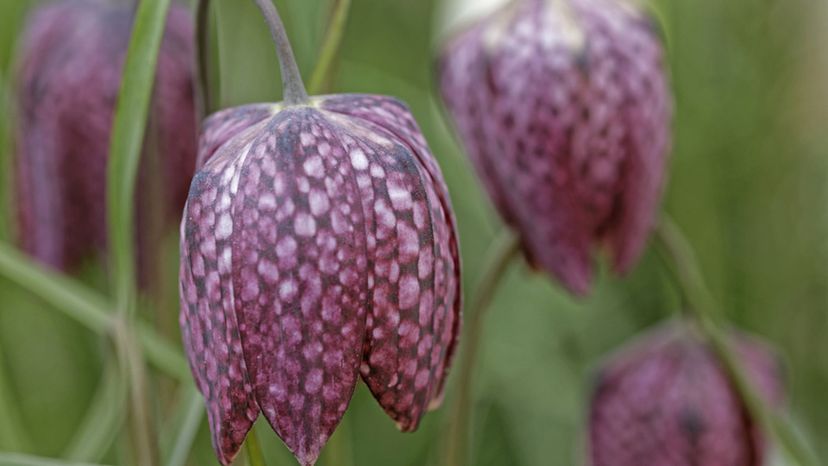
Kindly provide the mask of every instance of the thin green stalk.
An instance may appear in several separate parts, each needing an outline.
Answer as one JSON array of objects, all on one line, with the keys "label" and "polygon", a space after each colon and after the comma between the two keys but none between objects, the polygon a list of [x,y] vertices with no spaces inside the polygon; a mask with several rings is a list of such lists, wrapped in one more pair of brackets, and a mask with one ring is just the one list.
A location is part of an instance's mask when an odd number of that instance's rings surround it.
[{"label": "thin green stalk", "polygon": [[109,305],[104,297],[90,290],[74,280],[47,269],[33,262],[26,256],[9,245],[0,242],[0,274],[11,282],[35,294],[68,316],[96,333],[103,334],[107,331],[110,325]]},{"label": "thin green stalk", "polygon": [[121,379],[118,367],[110,361],[106,365],[97,391],[83,421],[65,450],[62,456],[68,459],[78,461],[98,461],[103,458],[121,431],[125,416],[128,389],[125,381]]},{"label": "thin green stalk", "polygon": [[334,4],[332,9],[331,18],[326,33],[316,66],[312,75],[309,88],[312,95],[326,92],[331,79],[331,72],[341,46],[342,39],[344,34],[351,3],[351,0],[333,0]]},{"label": "thin green stalk", "polygon": [[800,466],[819,466],[807,447],[793,430],[791,426],[773,412],[756,392],[749,380],[740,360],[736,357],[719,322],[721,314],[715,300],[707,287],[693,248],[680,229],[671,219],[664,217],[656,229],[655,236],[661,255],[673,275],[687,303],[687,310],[698,324],[699,328],[723,364],[734,387],[742,399],[749,414],[785,452],[791,460]]},{"label": "thin green stalk", "polygon": [[458,369],[458,378],[455,383],[457,390],[454,396],[453,404],[454,408],[449,418],[449,431],[444,466],[466,466],[468,462],[469,445],[471,434],[471,422],[473,399],[474,372],[477,362],[486,315],[499,285],[513,260],[517,257],[520,250],[519,238],[512,232],[506,229],[490,248],[489,254],[484,265],[482,274],[468,309],[464,333],[464,345]]},{"label": "thin green stalk", "polygon": [[116,310],[119,316],[115,322],[113,336],[120,360],[124,365],[129,380],[133,446],[141,466],[152,466],[157,464],[144,362],[139,349],[134,323],[137,304],[135,233],[135,191],[137,176],[149,115],[158,56],[164,32],[170,0],[142,0],[138,4],[123,71],[123,75],[113,123],[107,179],[107,208],[109,247],[111,258]]},{"label": "thin green stalk", "polygon": [[210,0],[197,0],[196,6],[195,41],[196,48],[195,61],[196,76],[195,85],[195,100],[197,108],[197,124],[200,125],[203,118],[211,112],[214,108],[214,103],[210,78],[209,53],[209,44]]},{"label": "thin green stalk", "polygon": [[5,466],[104,466],[102,465],[98,465],[54,459],[33,456],[21,454],[9,453],[0,453],[0,465]]},{"label": "thin green stalk", "polygon": [[[104,335],[111,331],[113,315],[106,298],[76,281],[63,275],[54,272],[36,263],[9,245],[0,241],[0,276],[39,297],[64,314],[97,334]],[[188,365],[178,349],[160,336],[148,324],[138,323],[139,339],[149,362],[169,375],[183,381],[188,381],[191,377]]]},{"label": "thin green stalk", "polygon": [[161,371],[174,378],[182,382],[187,382],[192,380],[192,374],[186,360],[178,348],[174,346],[156,332],[150,325],[140,321],[137,325],[137,336],[148,362]]},{"label": "thin green stalk", "polygon": [[245,441],[245,449],[249,466],[266,466],[266,465],[256,431],[255,426],[250,431]]},{"label": "thin green stalk", "polygon": [[0,449],[15,451],[25,451],[31,448],[32,442],[28,431],[25,427],[22,416],[19,409],[19,405],[15,401],[3,354],[3,349],[0,345],[0,414]]},{"label": "thin green stalk", "polygon": [[[7,212],[13,212],[11,189],[14,172],[11,154],[12,154],[11,146],[13,141],[10,135],[10,118],[13,113],[13,111],[9,96],[11,95],[10,84],[3,74],[0,74],[0,170],[2,170],[0,192],[0,208],[6,209]],[[0,218],[0,238],[6,239],[12,236],[16,228],[14,216],[6,215]]]},{"label": "thin green stalk", "polygon": [[130,413],[132,422],[130,428],[133,452],[140,466],[152,466],[158,464],[157,447],[156,440],[152,433],[151,412],[147,394],[148,389],[143,359],[133,330],[125,317],[121,316],[115,320],[113,337],[120,364],[122,371],[121,378],[126,381],[131,396]]},{"label": "thin green stalk", "polygon": [[118,312],[133,316],[136,306],[135,235],[135,218],[134,209],[136,180],[149,112],[156,67],[170,0],[144,0],[139,3],[124,66],[123,77],[116,107],[111,139],[107,181],[107,205],[108,227],[116,308]]},{"label": "thin green stalk", "polygon": [[166,457],[165,466],[183,466],[186,462],[190,452],[192,445],[202,421],[205,410],[202,396],[194,386],[190,385],[180,391],[183,393],[177,415],[173,418],[177,421],[170,432],[170,436],[175,432],[175,439],[168,450]]}]

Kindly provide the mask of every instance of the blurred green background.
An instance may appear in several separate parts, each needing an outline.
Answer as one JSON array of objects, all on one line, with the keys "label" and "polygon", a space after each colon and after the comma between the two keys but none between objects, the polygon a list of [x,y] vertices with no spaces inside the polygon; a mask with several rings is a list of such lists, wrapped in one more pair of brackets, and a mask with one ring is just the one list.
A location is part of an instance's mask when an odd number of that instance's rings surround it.
[{"label": "blurred green background", "polygon": [[[665,206],[696,247],[709,283],[733,322],[776,343],[789,365],[790,406],[798,427],[828,463],[828,165],[828,2],[822,0],[657,0],[654,5],[665,25],[676,100],[675,145]],[[576,302],[548,280],[519,265],[511,270],[487,322],[476,393],[474,466],[564,466],[581,464],[586,396],[591,372],[604,354],[673,312],[678,302],[661,262],[649,251],[636,271],[623,281],[604,273],[591,297]],[[433,52],[448,22],[443,13],[480,5],[477,0],[445,2],[438,0],[354,0],[333,87],[336,91],[395,94],[410,104],[444,170],[459,221],[467,291],[474,287],[486,249],[501,227],[443,117],[433,87]],[[0,279],[0,450],[56,457],[64,454],[96,393],[112,351],[104,341],[31,296]],[[217,1],[217,48],[220,61],[221,107],[279,99],[278,67],[265,26],[251,1]],[[428,416],[417,434],[400,435],[363,387],[359,388],[336,441],[353,455],[351,466],[413,466],[436,463],[435,454],[441,443],[444,409]],[[321,0],[282,0],[278,2],[306,77],[310,76],[326,25],[329,2]],[[8,110],[14,46],[28,11],[39,2],[28,0],[0,0],[0,103]],[[145,303],[145,316],[177,342],[176,239],[164,245],[169,264],[168,288],[161,299]],[[9,239],[10,110],[0,115],[0,152],[4,159],[2,230]],[[153,384],[156,415],[162,425],[179,402],[173,383],[159,375]],[[293,464],[275,435],[261,424],[258,432],[271,465]],[[216,464],[203,422],[189,465]],[[84,281],[104,288],[103,270],[93,264],[81,275]],[[124,448],[117,441],[101,461],[118,465]]]}]

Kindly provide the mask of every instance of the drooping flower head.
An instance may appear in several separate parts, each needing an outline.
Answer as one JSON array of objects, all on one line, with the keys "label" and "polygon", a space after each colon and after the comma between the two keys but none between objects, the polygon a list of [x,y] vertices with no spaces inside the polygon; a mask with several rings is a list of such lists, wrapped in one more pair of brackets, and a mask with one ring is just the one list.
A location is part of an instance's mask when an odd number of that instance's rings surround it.
[{"label": "drooping flower head", "polygon": [[[68,270],[94,252],[101,252],[106,247],[106,171],[112,122],[134,15],[133,7],[126,2],[108,2],[93,0],[65,0],[39,8],[31,17],[22,40],[16,94],[18,114],[16,169],[16,185],[20,238],[24,250],[42,262]],[[180,215],[194,168],[197,142],[193,97],[192,46],[192,17],[184,7],[173,6],[170,11],[160,52],[148,136],[139,179],[138,219],[141,232],[149,230],[154,211],[160,211],[159,220],[171,226]],[[138,239],[145,245],[154,239],[140,234]]]},{"label": "drooping flower head", "polygon": [[[336,95],[308,98],[286,48],[279,47],[286,91],[283,103],[249,105],[218,112],[205,121],[197,169],[182,222],[181,265],[181,326],[189,360],[199,388],[206,398],[214,445],[221,463],[230,464],[260,412],[303,465],[313,464],[347,408],[359,376],[363,379],[382,407],[403,431],[414,431],[427,409],[438,405],[460,326],[460,273],[457,238],[451,205],[440,170],[406,105],[390,97],[364,95]],[[257,2],[274,22],[273,27],[286,45],[282,29],[269,0]]]},{"label": "drooping flower head", "polygon": [[[673,322],[644,336],[639,341],[610,358],[600,373],[591,404],[589,420],[589,466],[636,466],[640,465],[681,466],[735,465],[760,466],[764,464],[766,448],[758,424],[752,419],[714,352],[691,329]],[[732,334],[731,344],[747,371],[748,378],[760,395],[773,406],[779,406],[783,401],[784,384],[781,366],[777,358],[764,344],[740,334]]]},{"label": "drooping flower head", "polygon": [[533,264],[553,275],[575,294],[587,293],[593,276],[592,250],[597,245],[607,245],[619,273],[629,270],[641,255],[659,203],[670,136],[671,103],[666,83],[660,40],[647,16],[623,0],[516,0],[500,11],[463,31],[448,43],[439,62],[441,92],[469,155],[501,216],[519,233],[526,255]]}]

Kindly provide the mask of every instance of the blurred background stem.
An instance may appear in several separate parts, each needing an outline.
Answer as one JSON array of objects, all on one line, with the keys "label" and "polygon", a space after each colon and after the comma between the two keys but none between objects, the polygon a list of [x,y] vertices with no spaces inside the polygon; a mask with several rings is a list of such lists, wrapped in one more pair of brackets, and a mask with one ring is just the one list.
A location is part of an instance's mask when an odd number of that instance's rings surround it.
[{"label": "blurred background stem", "polygon": [[0,450],[21,451],[29,451],[32,444],[29,434],[23,423],[21,414],[18,408],[19,406],[13,395],[13,387],[9,378],[5,362],[3,349],[0,344],[0,414]]},{"label": "blurred background stem", "polygon": [[774,413],[754,389],[743,366],[730,346],[725,332],[722,328],[726,325],[723,316],[707,286],[693,248],[679,227],[669,217],[664,216],[655,231],[655,238],[660,254],[670,270],[683,297],[687,304],[686,309],[720,360],[751,417],[756,421],[794,463],[799,466],[819,466],[810,451],[790,425]]},{"label": "blurred background stem", "polygon": [[113,124],[107,178],[107,205],[108,237],[112,266],[113,297],[118,317],[115,321],[113,335],[124,375],[130,389],[132,452],[141,466],[155,466],[158,460],[149,397],[145,363],[139,347],[136,325],[137,291],[135,217],[134,208],[137,176],[146,134],[159,51],[164,33],[170,0],[144,0],[139,3],[134,19]]},{"label": "blurred background stem", "polygon": [[149,403],[148,388],[142,355],[138,349],[137,343],[130,325],[122,316],[116,320],[113,335],[122,372],[121,378],[126,381],[131,393],[131,423],[129,431],[131,436],[133,453],[139,466],[152,466],[158,464],[156,436],[152,427],[151,410]]},{"label": "blurred background stem", "polygon": [[166,438],[173,439],[166,447],[165,466],[185,466],[188,457],[205,412],[203,397],[194,385],[190,384],[179,390],[180,395],[176,412],[173,418],[173,423],[164,433],[162,441]]},{"label": "blurred background stem", "polygon": [[328,25],[317,63],[312,75],[309,87],[310,95],[325,93],[329,91],[333,79],[334,63],[338,58],[338,54],[344,33],[351,4],[351,0],[333,0],[332,10],[330,16],[330,21]]},{"label": "blurred background stem", "polygon": [[470,447],[471,421],[473,402],[474,371],[480,351],[482,335],[487,312],[506,273],[513,260],[518,257],[520,246],[518,237],[509,229],[505,229],[491,245],[481,273],[482,274],[466,309],[466,322],[464,327],[463,350],[459,360],[458,375],[455,383],[456,391],[453,395],[452,409],[448,419],[448,435],[444,460],[442,464],[446,466],[467,466],[468,462],[468,454]]},{"label": "blurred background stem", "polygon": [[195,45],[196,49],[195,58],[196,79],[194,85],[196,108],[197,127],[199,127],[204,117],[210,114],[215,108],[214,98],[210,78],[209,50],[210,0],[197,0],[196,4],[195,31]]}]

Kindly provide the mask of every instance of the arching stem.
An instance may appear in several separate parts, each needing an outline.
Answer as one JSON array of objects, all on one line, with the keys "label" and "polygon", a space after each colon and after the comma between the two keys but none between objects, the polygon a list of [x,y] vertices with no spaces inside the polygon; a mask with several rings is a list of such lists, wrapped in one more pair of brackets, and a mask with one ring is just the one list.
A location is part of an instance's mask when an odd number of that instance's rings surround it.
[{"label": "arching stem", "polygon": [[284,25],[278,12],[271,0],[254,0],[262,12],[268,25],[275,44],[280,65],[283,85],[283,102],[288,105],[299,105],[307,103],[309,99],[291,46],[285,30]]},{"label": "arching stem", "polygon": [[449,428],[444,460],[441,464],[448,466],[465,466],[469,464],[468,459],[471,420],[473,401],[474,372],[477,362],[487,311],[496,294],[498,287],[513,261],[517,257],[520,250],[520,244],[516,235],[508,229],[493,243],[483,268],[483,272],[472,297],[464,332],[464,345],[458,369],[458,377],[455,383],[456,391],[453,396],[453,409],[449,419]]},{"label": "arching stem", "polygon": [[736,390],[750,415],[788,456],[797,466],[816,466],[816,462],[807,448],[788,423],[774,413],[754,389],[741,362],[736,356],[722,328],[720,314],[715,300],[707,287],[704,278],[692,247],[676,224],[671,219],[664,217],[656,229],[655,238],[660,254],[675,280],[686,303],[686,313],[693,319],[724,367],[733,386]]}]

